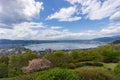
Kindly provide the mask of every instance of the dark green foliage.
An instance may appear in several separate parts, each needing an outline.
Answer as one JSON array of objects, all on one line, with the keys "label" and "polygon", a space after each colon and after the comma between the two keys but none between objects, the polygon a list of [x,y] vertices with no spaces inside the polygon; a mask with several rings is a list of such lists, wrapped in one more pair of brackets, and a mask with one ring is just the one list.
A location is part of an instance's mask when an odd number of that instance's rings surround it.
[{"label": "dark green foliage", "polygon": [[[24,54],[20,54],[22,55],[21,61],[22,60],[21,62],[22,66],[27,66],[29,61],[33,59],[38,58],[38,55],[30,51],[25,52]],[[23,63],[22,64],[22,62],[23,62]]]},{"label": "dark green foliage", "polygon": [[8,65],[4,63],[0,63],[0,78],[8,77]]},{"label": "dark green foliage", "polygon": [[8,56],[4,55],[0,57],[0,63],[4,63],[8,65],[9,60]]},{"label": "dark green foliage", "polygon": [[9,60],[8,56],[4,55],[0,57],[0,78],[8,77],[8,64]]},{"label": "dark green foliage", "polygon": [[[94,49],[91,49],[84,51],[84,60],[87,61],[98,61],[100,58],[100,54]],[[83,56],[82,55],[82,57],[83,57]]]},{"label": "dark green foliage", "polygon": [[77,62],[82,58],[80,57],[84,54],[79,50],[72,50],[70,54],[69,55],[73,62]]},{"label": "dark green foliage", "polygon": [[22,67],[27,66],[30,59],[31,60],[38,57],[37,56],[37,55],[31,52],[27,52],[23,54],[12,54],[10,57],[8,68],[9,68],[9,72],[8,73],[9,77],[12,77],[17,76],[23,74],[22,69]]},{"label": "dark green foliage", "polygon": [[67,66],[67,68],[71,69],[75,69],[76,68],[76,64],[74,63],[69,63]]},{"label": "dark green foliage", "polygon": [[[37,72],[38,73],[33,73],[22,75],[10,78],[1,78],[0,80],[35,80],[36,76],[37,77],[39,73]],[[40,73],[41,73],[41,72],[40,71]]]},{"label": "dark green foliage", "polygon": [[103,62],[118,62],[120,57],[120,51],[119,50],[115,50],[114,47],[115,46],[109,45],[104,45],[106,46],[102,46],[98,48],[99,50],[99,55],[100,53],[103,57]]},{"label": "dark green foliage", "polygon": [[91,66],[102,67],[104,65],[102,63],[98,62],[80,62],[75,64],[77,68],[78,67],[84,67]]},{"label": "dark green foliage", "polygon": [[9,65],[8,64],[9,69],[9,72],[8,73],[9,77],[19,76],[17,75],[22,74],[22,70],[21,69],[22,66],[21,61],[23,64],[22,60],[22,56],[21,55],[13,54],[10,56]]},{"label": "dark green foliage", "polygon": [[48,54],[47,53],[44,57],[52,62],[53,67],[66,67],[67,64],[70,60],[69,56],[67,55],[69,54],[65,54],[64,51],[58,51]]},{"label": "dark green foliage", "polygon": [[115,78],[115,74],[114,76],[111,72],[109,72],[106,70],[100,68],[90,67],[92,68],[88,67],[90,68],[82,68],[76,69],[76,71],[83,80],[118,80],[116,76]]},{"label": "dark green foliage", "polygon": [[116,44],[120,44],[120,39],[116,40],[111,43]]},{"label": "dark green foliage", "polygon": [[114,70],[115,74],[119,76],[120,78],[120,61],[115,68]]},{"label": "dark green foliage", "polygon": [[57,68],[55,69],[51,69],[53,70],[46,71],[42,74],[38,76],[35,80],[81,80],[74,71],[69,70],[65,69],[61,69]]},{"label": "dark green foliage", "polygon": [[72,62],[76,62],[85,61],[93,61],[98,59],[99,57],[99,55],[96,51],[92,50],[81,51],[79,50],[72,50],[70,54],[70,56],[72,60]]},{"label": "dark green foliage", "polygon": [[30,74],[22,75],[12,78],[11,80],[35,80],[36,76],[37,78],[38,73],[34,73]]}]

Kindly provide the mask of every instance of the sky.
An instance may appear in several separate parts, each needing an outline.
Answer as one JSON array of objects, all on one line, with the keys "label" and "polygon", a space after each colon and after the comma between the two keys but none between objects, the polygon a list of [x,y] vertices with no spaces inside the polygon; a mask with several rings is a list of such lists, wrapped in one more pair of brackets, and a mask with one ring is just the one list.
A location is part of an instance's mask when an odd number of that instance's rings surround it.
[{"label": "sky", "polygon": [[27,40],[56,40],[75,39],[90,39],[102,37],[107,37],[111,36],[120,35],[120,0],[0,0],[0,39]]}]

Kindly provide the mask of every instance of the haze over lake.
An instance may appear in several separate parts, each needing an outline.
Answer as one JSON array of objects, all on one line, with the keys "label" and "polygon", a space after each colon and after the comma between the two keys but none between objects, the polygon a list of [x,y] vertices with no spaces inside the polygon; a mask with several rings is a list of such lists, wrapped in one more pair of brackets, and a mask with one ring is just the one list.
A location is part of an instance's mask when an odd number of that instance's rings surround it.
[{"label": "haze over lake", "polygon": [[52,43],[46,43],[34,44],[28,45],[24,47],[26,48],[37,51],[43,51],[47,49],[58,50],[64,50],[77,49],[83,49],[94,48],[104,44],[105,43],[99,42],[56,42]]}]

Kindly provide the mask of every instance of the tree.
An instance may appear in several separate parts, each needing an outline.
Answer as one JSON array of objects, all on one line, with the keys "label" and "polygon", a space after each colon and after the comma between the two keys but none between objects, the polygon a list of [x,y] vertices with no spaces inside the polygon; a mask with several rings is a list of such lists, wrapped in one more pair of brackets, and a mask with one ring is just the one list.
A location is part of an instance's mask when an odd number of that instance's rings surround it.
[{"label": "tree", "polygon": [[103,61],[106,62],[118,62],[119,60],[120,55],[118,50],[114,50],[114,47],[111,45],[104,45],[106,46],[99,47],[99,51],[100,53],[103,57]]},{"label": "tree", "polygon": [[1,55],[0,62],[0,63],[4,63],[8,65],[9,59],[9,57],[5,55],[3,55],[2,57]]},{"label": "tree", "polygon": [[99,57],[98,53],[93,50],[88,50],[84,51],[78,50],[72,50],[70,54],[70,56],[73,62],[87,61],[91,61],[95,60]]},{"label": "tree", "polygon": [[58,51],[48,54],[47,53],[44,57],[52,62],[53,67],[66,67],[66,65],[69,61],[70,58],[69,58],[68,54],[65,54],[64,51]]},{"label": "tree", "polygon": [[8,68],[7,64],[3,63],[0,63],[0,78],[8,77]]},{"label": "tree", "polygon": [[37,71],[41,70],[48,69],[51,67],[51,62],[49,60],[45,59],[34,59],[30,61],[29,60],[29,65],[27,67],[23,67],[22,69],[24,73],[34,72]]},{"label": "tree", "polygon": [[73,62],[74,61],[76,62],[80,60],[81,51],[79,50],[72,50],[70,54],[69,55]]},{"label": "tree", "polygon": [[10,57],[8,68],[9,68],[8,75],[10,77],[18,76],[18,75],[22,74],[22,70],[20,69],[22,66],[23,65],[19,62],[22,62],[22,56],[17,54],[12,54]]},{"label": "tree", "polygon": [[34,52],[28,51],[26,53],[20,54],[12,54],[10,57],[9,63],[8,68],[9,66],[9,71],[8,75],[11,77],[17,76],[18,75],[23,74],[22,69],[21,68],[28,65],[30,59],[31,60],[37,58],[37,54],[32,53]]}]

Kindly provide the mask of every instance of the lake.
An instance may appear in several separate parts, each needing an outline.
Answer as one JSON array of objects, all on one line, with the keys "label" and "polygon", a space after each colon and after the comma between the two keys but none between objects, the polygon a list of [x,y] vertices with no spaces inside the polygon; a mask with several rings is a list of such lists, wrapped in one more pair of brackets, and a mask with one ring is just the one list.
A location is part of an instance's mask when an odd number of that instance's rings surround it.
[{"label": "lake", "polygon": [[77,49],[83,49],[94,48],[105,44],[106,43],[98,42],[53,42],[55,43],[51,42],[53,43],[46,43],[34,44],[28,45],[24,47],[26,48],[37,51],[43,51],[47,49],[58,50],[64,50]]}]

